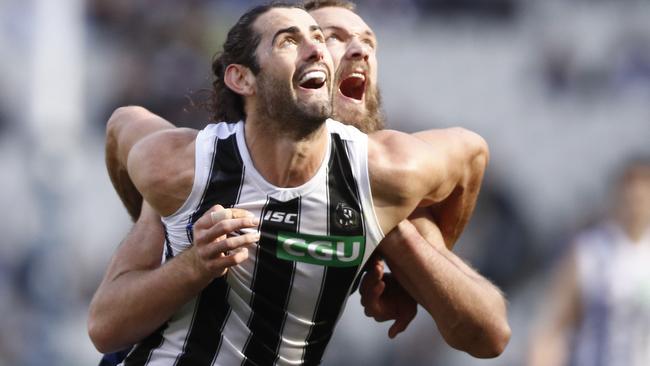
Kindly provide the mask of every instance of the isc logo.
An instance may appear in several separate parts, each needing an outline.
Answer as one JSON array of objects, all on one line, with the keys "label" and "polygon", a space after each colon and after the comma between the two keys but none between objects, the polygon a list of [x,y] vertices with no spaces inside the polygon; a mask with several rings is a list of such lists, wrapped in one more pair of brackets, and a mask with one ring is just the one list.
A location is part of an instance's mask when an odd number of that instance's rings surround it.
[{"label": "isc logo", "polygon": [[282,222],[288,224],[296,224],[297,214],[291,213],[287,213],[279,211],[268,210],[263,219],[266,221],[277,222]]},{"label": "isc logo", "polygon": [[280,232],[277,237],[277,249],[276,254],[278,258],[288,260],[327,266],[340,267],[349,267],[359,265],[363,259],[365,247],[365,238],[362,236],[325,236],[309,235],[296,233]]}]

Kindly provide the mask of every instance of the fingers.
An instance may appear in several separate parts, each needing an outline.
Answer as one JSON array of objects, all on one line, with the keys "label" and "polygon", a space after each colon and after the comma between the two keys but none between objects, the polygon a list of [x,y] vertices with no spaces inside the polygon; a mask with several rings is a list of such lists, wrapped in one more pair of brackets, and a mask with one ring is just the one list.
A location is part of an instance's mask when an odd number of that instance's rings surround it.
[{"label": "fingers", "polygon": [[219,209],[221,210],[211,211],[210,214],[210,221],[213,226],[223,220],[231,219],[233,217],[232,212],[230,209]]},{"label": "fingers", "polygon": [[234,234],[238,231],[244,229],[256,228],[259,224],[259,219],[255,218],[253,214],[246,210],[234,208],[226,209],[220,205],[216,205],[197,220],[193,227],[194,235],[194,245],[205,245],[217,240],[223,240],[227,234]]},{"label": "fingers", "polygon": [[259,223],[259,220],[255,218],[240,218],[238,219],[230,219],[224,220],[205,230],[195,230],[195,244],[205,244],[213,242],[213,241],[222,240],[224,235],[232,234],[234,236],[242,236],[237,232],[243,229],[252,229],[257,227]]},{"label": "fingers", "polygon": [[216,205],[201,216],[193,225],[193,243],[188,252],[194,266],[200,269],[202,274],[211,279],[225,275],[230,267],[237,265],[248,259],[249,253],[247,246],[252,245],[260,240],[260,234],[257,230],[260,220],[247,210],[235,208],[225,208],[220,205]]},{"label": "fingers", "polygon": [[363,289],[360,288],[361,299],[361,303],[364,308],[364,312],[366,316],[371,317],[380,322],[385,321],[389,319],[384,308],[381,298],[386,286],[385,282],[379,280],[374,282],[373,276],[364,277],[365,285]]},{"label": "fingers", "polygon": [[389,338],[393,339],[400,333],[404,331],[410,323],[416,316],[417,308],[416,308],[411,312],[400,313],[395,321],[389,329],[388,334]]},{"label": "fingers", "polygon": [[377,260],[369,267],[361,282],[359,291],[362,296],[365,294],[369,295],[373,287],[377,286],[377,283],[382,281],[384,270],[383,261]]},{"label": "fingers", "polygon": [[[384,304],[380,296],[376,296],[373,294],[365,299],[365,302],[362,297],[362,304],[364,307],[364,313],[365,315],[374,319],[379,322],[383,322],[392,319],[391,315],[389,314],[389,310]],[[379,291],[383,292],[385,285],[382,281],[380,286],[381,288]]]},{"label": "fingers", "polygon": [[228,269],[241,263],[248,259],[249,253],[248,248],[241,248],[234,252],[229,255],[219,257],[210,261],[204,262],[204,265],[206,269],[211,276],[211,278],[215,278],[220,277],[226,274]]},{"label": "fingers", "polygon": [[383,281],[384,271],[384,262],[377,256],[375,256],[368,265],[368,269],[360,285],[359,291],[361,296],[361,303],[364,308],[364,312],[366,316],[371,317],[380,322],[390,319],[384,306],[381,297],[386,287],[386,283]]},{"label": "fingers", "polygon": [[194,228],[202,229],[206,229],[223,220],[236,218],[255,217],[252,213],[246,210],[237,208],[229,208],[227,209],[220,205],[215,205],[202,216],[193,224]]},{"label": "fingers", "polygon": [[199,247],[200,254],[207,259],[213,259],[223,255],[227,255],[232,252],[235,252],[242,248],[253,244],[259,241],[259,233],[256,232],[243,235],[226,238],[227,239],[212,242],[206,245]]},{"label": "fingers", "polygon": [[219,258],[219,264],[218,264],[220,268],[228,268],[239,264],[243,262],[248,258],[249,252],[247,248],[241,248],[234,252],[229,255]]}]

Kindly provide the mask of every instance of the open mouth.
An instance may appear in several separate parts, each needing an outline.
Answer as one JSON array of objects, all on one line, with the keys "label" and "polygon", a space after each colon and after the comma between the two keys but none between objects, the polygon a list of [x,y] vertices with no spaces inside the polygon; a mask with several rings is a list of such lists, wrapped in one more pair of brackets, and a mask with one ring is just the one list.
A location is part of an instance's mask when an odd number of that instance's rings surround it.
[{"label": "open mouth", "polygon": [[349,75],[344,79],[341,82],[339,86],[339,90],[343,95],[347,97],[362,102],[366,87],[366,76],[361,73],[356,72]]},{"label": "open mouth", "polygon": [[304,74],[301,78],[299,82],[300,87],[307,89],[319,89],[324,86],[327,78],[326,72],[318,70],[316,71],[310,71]]}]

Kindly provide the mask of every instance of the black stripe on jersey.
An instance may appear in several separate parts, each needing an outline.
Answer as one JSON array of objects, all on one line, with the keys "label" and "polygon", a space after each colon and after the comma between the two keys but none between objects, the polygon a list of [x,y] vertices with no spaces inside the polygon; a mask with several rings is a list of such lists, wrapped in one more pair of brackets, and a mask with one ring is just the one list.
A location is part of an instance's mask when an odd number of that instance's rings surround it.
[{"label": "black stripe on jersey", "polygon": [[261,238],[259,242],[255,275],[251,287],[253,293],[251,303],[252,312],[248,326],[251,332],[243,352],[246,358],[244,365],[269,365],[274,363],[278,355],[281,334],[285,321],[286,311],[295,269],[295,262],[280,259],[276,257],[277,243],[277,235],[279,231],[294,233],[298,231],[300,212],[300,196],[284,203],[271,198],[261,214]]},{"label": "black stripe on jersey", "polygon": [[[209,365],[217,353],[222,341],[221,332],[231,308],[227,301],[229,287],[224,276],[216,279],[202,291],[197,301],[197,307],[187,336],[182,354],[177,358],[176,366]],[[209,181],[201,202],[191,219],[192,225],[207,211],[217,203],[225,207],[232,207],[238,201],[244,174],[243,163],[237,146],[236,135],[234,134],[225,139],[219,139],[216,144]]]},{"label": "black stripe on jersey", "polygon": [[[361,203],[357,183],[353,174],[345,144],[338,134],[331,134],[332,141],[330,161],[328,167],[328,234],[352,236],[365,234]],[[308,345],[303,358],[305,365],[316,365],[320,363],[326,347],[332,335],[335,324],[358,270],[358,266],[350,267],[331,267],[326,267],[321,292],[313,321],[314,324],[307,340]],[[356,221],[352,224],[342,223],[341,208],[352,209],[356,214]]]},{"label": "black stripe on jersey", "polygon": [[165,241],[164,256],[165,254],[165,261],[167,261],[173,258],[174,256],[173,251],[171,247],[170,240],[168,234],[167,226],[163,224],[164,233]]},{"label": "black stripe on jersey", "polygon": [[152,351],[162,345],[164,339],[163,334],[168,325],[167,321],[153,333],[147,337],[133,348],[124,361],[124,366],[138,366],[145,365],[150,359]]}]

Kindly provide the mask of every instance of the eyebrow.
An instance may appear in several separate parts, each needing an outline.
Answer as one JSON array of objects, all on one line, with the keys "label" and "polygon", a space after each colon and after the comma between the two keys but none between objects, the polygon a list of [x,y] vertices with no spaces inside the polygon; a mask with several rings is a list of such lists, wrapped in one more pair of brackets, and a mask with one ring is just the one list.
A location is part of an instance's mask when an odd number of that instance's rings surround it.
[{"label": "eyebrow", "polygon": [[[336,26],[329,26],[324,29],[330,29],[339,32],[343,32],[347,34],[350,34],[350,32],[346,29],[342,27]],[[366,35],[374,39],[376,39],[376,35],[370,29],[367,29],[361,33],[365,35]]]},{"label": "eyebrow", "polygon": [[[291,27],[284,28],[277,31],[273,37],[272,42],[272,44],[275,44],[276,38],[285,33],[294,34],[298,34],[300,31],[298,27],[294,26],[289,26]],[[309,28],[311,32],[318,31],[318,30],[322,31],[321,27],[316,25],[313,25]]]}]

